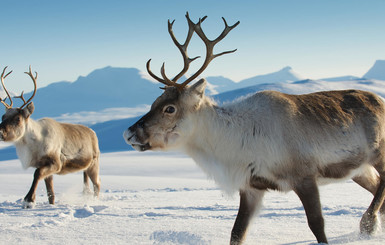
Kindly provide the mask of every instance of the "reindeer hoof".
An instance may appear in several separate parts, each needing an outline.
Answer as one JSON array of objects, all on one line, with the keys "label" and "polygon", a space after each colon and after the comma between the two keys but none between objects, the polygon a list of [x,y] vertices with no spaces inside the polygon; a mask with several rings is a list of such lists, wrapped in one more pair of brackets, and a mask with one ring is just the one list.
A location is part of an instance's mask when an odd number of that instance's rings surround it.
[{"label": "reindeer hoof", "polygon": [[381,222],[377,215],[370,214],[366,213],[365,212],[360,222],[360,230],[361,234],[370,235],[372,235],[381,230]]},{"label": "reindeer hoof", "polygon": [[33,202],[29,202],[24,200],[22,204],[22,208],[25,209],[31,209],[35,207],[35,203]]}]

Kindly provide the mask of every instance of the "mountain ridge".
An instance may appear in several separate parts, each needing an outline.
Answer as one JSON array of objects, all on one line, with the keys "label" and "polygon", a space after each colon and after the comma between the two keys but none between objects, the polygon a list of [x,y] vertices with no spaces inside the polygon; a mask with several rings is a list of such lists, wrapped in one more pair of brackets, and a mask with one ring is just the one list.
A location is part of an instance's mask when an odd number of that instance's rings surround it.
[{"label": "mountain ridge", "polygon": [[371,79],[384,80],[385,80],[385,60],[376,60],[374,64],[369,70],[368,72],[364,74],[363,78]]}]

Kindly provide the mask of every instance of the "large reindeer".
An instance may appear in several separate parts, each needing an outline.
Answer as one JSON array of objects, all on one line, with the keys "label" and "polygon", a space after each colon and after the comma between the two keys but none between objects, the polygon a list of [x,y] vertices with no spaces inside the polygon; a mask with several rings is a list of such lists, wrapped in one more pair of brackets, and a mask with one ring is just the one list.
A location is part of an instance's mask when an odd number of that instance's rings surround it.
[{"label": "large reindeer", "polygon": [[[235,50],[217,54],[213,54],[214,45],[224,38],[239,22],[232,26],[225,25],[223,32],[214,40],[209,40],[201,29],[202,18],[195,25],[186,14],[189,27],[188,35],[184,44],[180,44],[176,41],[172,29],[173,22],[168,24],[168,30],[172,39],[182,54],[184,62],[183,70],[173,79],[167,78],[163,64],[161,71],[162,79],[152,73],[148,61],[147,70],[154,79],[166,85],[164,93],[156,99],[148,113],[124,132],[125,141],[138,151],[180,149],[192,157],[203,170],[228,192],[240,191],[240,204],[238,214],[231,235],[231,244],[240,244],[244,238],[249,223],[254,213],[260,208],[262,199],[266,190],[293,191],[299,196],[305,210],[309,226],[319,243],[327,243],[318,188],[319,184],[332,181],[351,178],[362,187],[373,193],[374,199],[360,221],[361,232],[372,234],[377,228],[379,211],[384,219],[385,209],[383,204],[385,195],[385,109],[383,100],[372,93],[355,90],[321,92],[302,95],[291,95],[273,91],[260,92],[240,101],[220,107],[204,94],[206,82],[203,78],[191,86],[186,85],[203,72],[212,59]],[[201,38],[206,47],[206,58],[201,68],[183,83],[176,82],[188,70],[191,60],[187,54],[187,47],[194,32]]]},{"label": "large reindeer", "polygon": [[32,99],[35,95],[37,89],[36,85],[37,75],[33,75],[30,67],[29,72],[25,72],[32,79],[34,86],[34,90],[32,96],[26,101],[22,93],[18,98],[22,98],[23,104],[17,108],[12,108],[13,101],[4,84],[4,80],[12,71],[5,75],[7,67],[5,67],[1,75],[1,83],[10,101],[9,105],[5,102],[6,98],[0,100],[6,108],[6,111],[2,118],[0,126],[0,140],[14,143],[19,158],[24,168],[32,167],[36,168],[32,185],[28,193],[24,199],[23,208],[31,208],[34,206],[36,189],[39,181],[44,179],[46,186],[49,203],[54,204],[55,199],[53,187],[53,174],[65,174],[82,170],[84,171],[84,191],[88,193],[89,189],[88,177],[93,183],[95,197],[99,195],[100,186],[99,171],[99,149],[97,135],[90,129],[82,125],[61,123],[49,118],[46,118],[36,121],[30,118],[34,110]]}]

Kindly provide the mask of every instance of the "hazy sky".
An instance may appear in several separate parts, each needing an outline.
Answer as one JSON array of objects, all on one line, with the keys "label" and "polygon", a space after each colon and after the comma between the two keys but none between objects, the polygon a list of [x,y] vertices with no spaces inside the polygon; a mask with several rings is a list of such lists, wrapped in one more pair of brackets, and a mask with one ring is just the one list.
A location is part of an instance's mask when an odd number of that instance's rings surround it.
[{"label": "hazy sky", "polygon": [[[182,64],[181,55],[172,42],[167,31],[167,19],[175,19],[174,32],[180,42],[184,41],[187,29],[187,23],[184,16],[187,10],[192,20],[197,22],[199,17],[208,16],[202,25],[209,38],[215,38],[222,30],[224,26],[221,17],[225,17],[229,24],[241,22],[216,48],[217,52],[238,48],[237,52],[215,59],[202,75],[207,76],[221,75],[237,81],[253,76],[273,72],[289,65],[302,76],[312,79],[348,75],[362,76],[374,63],[378,59],[385,59],[385,1],[381,0],[249,0],[230,1],[226,0],[144,0],[140,1],[118,0],[100,1],[68,0],[64,1],[44,0],[2,0],[1,5],[0,23],[1,29],[0,48],[0,67],[8,66],[15,71],[7,80],[8,88],[17,93],[23,90],[28,91],[32,89],[31,81],[23,73],[30,66],[39,73],[38,87],[42,87],[52,82],[63,81],[75,81],[78,76],[85,76],[95,69],[107,66],[122,67],[135,67],[145,72],[145,62],[152,57],[152,70],[158,74],[162,63],[166,61],[166,71],[170,78],[181,69]],[[190,56],[205,55],[205,49],[199,38],[195,35],[189,51]],[[199,66],[201,61],[194,61],[195,65],[190,68],[192,74]]]}]

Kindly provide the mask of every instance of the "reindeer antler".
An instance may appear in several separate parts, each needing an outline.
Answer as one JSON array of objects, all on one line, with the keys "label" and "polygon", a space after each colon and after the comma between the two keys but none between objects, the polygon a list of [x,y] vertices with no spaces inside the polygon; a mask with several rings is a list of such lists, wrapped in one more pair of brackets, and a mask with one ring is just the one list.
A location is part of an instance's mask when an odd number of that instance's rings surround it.
[{"label": "reindeer antler", "polygon": [[[221,34],[215,39],[213,40],[209,40],[202,30],[201,25],[205,17],[201,20],[200,18],[197,24],[192,24],[194,25],[194,29],[195,31],[202,40],[204,43],[206,47],[206,57],[204,62],[200,69],[194,74],[184,82],[180,86],[184,87],[193,80],[201,74],[207,67],[212,60],[222,55],[232,53],[236,51],[237,49],[226,51],[216,54],[213,53],[214,46],[218,43],[223,39],[224,39],[226,35],[240,23],[240,21],[236,22],[234,25],[230,26],[229,27],[226,21],[222,16],[223,22],[224,20],[225,27]],[[191,21],[188,17],[188,21],[191,22]]]},{"label": "reindeer antler", "polygon": [[[13,72],[11,71],[9,72],[4,76],[6,70],[8,66],[6,66],[3,70],[2,74],[1,75],[1,82],[5,92],[6,92],[7,96],[4,100],[1,98],[0,97],[0,102],[8,109],[12,108],[13,102],[11,97],[8,91],[5,86],[4,81],[7,76]],[[38,74],[36,71],[35,74],[37,75],[33,76],[31,69],[31,65],[29,68],[29,72],[24,72],[29,75],[33,81],[34,85],[34,90],[32,96],[26,101],[24,97],[24,91],[22,92],[20,96],[15,96],[15,98],[19,98],[22,99],[23,103],[23,105],[19,107],[21,109],[30,102],[35,95],[37,90],[37,86],[36,82]],[[9,106],[6,102],[5,103],[6,98],[9,98],[10,102]]]},{"label": "reindeer antler", "polygon": [[24,97],[24,91],[22,92],[20,96],[15,96],[15,98],[19,98],[22,99],[23,103],[23,105],[19,107],[20,109],[22,108],[30,102],[35,95],[37,90],[37,85],[36,81],[39,73],[35,72],[36,75],[34,77],[31,70],[31,66],[29,66],[29,71],[27,72],[23,72],[28,75],[29,75],[33,82],[34,86],[34,90],[32,96],[26,101]]},{"label": "reindeer antler", "polygon": [[[215,39],[211,41],[206,36],[203,31],[201,27],[201,23],[208,17],[206,16],[199,19],[198,23],[193,23],[190,19],[187,11],[186,16],[189,28],[187,36],[184,45],[180,44],[176,39],[172,29],[175,20],[170,23],[168,20],[168,30],[171,37],[174,43],[178,48],[183,56],[184,66],[181,72],[179,73],[171,80],[166,76],[165,71],[165,64],[162,65],[161,70],[161,74],[163,79],[155,75],[150,69],[150,63],[151,59],[149,59],[146,65],[148,73],[155,79],[160,82],[168,86],[172,86],[176,87],[180,90],[183,90],[185,86],[197,77],[206,69],[208,65],[213,59],[222,55],[235,52],[236,50],[227,51],[217,54],[213,54],[213,50],[215,45],[220,41],[234,28],[241,22],[237,21],[233,26],[228,26],[226,20],[222,18],[225,24],[225,28],[221,34]],[[205,44],[206,48],[206,57],[204,62],[202,66],[198,71],[185,81],[178,85],[177,80],[183,76],[188,70],[191,62],[200,57],[200,56],[193,58],[189,58],[187,52],[187,48],[192,36],[195,31]]]},{"label": "reindeer antler", "polygon": [[[4,100],[1,98],[0,97],[0,102],[8,109],[12,108],[13,102],[11,97],[8,91],[5,86],[4,81],[4,80],[8,75],[12,73],[12,71],[9,72],[4,76],[6,70],[8,66],[6,66],[3,70],[2,74],[1,75],[1,81],[3,88],[7,95],[7,96]],[[10,104],[8,104],[4,101],[8,98],[10,100]]]}]

